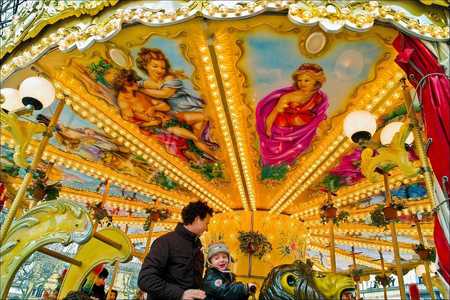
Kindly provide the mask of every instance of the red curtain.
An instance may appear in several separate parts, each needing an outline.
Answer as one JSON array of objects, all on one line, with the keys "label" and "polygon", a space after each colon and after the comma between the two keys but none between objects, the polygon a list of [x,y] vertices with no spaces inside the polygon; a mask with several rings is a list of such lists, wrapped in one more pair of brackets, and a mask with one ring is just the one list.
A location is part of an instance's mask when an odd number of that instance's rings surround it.
[{"label": "red curtain", "polygon": [[[400,33],[395,40],[393,45],[399,53],[396,59],[397,64],[407,73],[409,82],[418,90],[419,98],[422,104],[422,114],[424,122],[426,135],[432,142],[427,153],[431,163],[434,172],[440,183],[442,184],[444,176],[450,177],[450,86],[450,82],[445,75],[445,71],[436,58],[420,40]],[[446,239],[441,227],[439,220],[435,220],[435,230],[434,237],[436,244],[436,249],[439,260],[439,266],[442,274],[446,281],[450,284],[449,244]],[[443,190],[450,191],[450,185],[448,181],[442,186]]]}]

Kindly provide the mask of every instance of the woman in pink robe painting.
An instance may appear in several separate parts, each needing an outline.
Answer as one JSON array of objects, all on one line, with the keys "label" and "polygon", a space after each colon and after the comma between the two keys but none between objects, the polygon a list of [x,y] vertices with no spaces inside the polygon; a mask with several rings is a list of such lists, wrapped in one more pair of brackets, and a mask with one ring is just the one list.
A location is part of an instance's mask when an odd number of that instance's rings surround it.
[{"label": "woman in pink robe painting", "polygon": [[316,64],[301,64],[292,76],[294,83],[292,86],[286,87],[273,91],[258,102],[256,110],[256,124],[260,142],[260,150],[263,167],[273,167],[291,165],[298,157],[302,153],[309,147],[315,135],[320,122],[326,119],[326,111],[329,105],[327,95],[320,89],[326,79],[322,67]]}]

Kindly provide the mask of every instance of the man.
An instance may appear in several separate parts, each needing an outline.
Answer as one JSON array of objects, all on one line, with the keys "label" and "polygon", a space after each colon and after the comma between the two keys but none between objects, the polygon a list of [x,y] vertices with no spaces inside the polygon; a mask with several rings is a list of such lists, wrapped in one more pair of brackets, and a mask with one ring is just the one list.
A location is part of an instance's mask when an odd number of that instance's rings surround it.
[{"label": "man", "polygon": [[205,203],[200,201],[190,203],[184,207],[181,214],[183,223],[179,223],[174,231],[164,235],[155,240],[152,245],[149,253],[145,259],[138,277],[138,282],[139,288],[148,293],[147,300],[184,300],[205,299],[206,293],[201,289],[204,264],[204,259],[202,251],[202,245],[199,238],[208,228],[209,221],[213,214],[213,210]]}]

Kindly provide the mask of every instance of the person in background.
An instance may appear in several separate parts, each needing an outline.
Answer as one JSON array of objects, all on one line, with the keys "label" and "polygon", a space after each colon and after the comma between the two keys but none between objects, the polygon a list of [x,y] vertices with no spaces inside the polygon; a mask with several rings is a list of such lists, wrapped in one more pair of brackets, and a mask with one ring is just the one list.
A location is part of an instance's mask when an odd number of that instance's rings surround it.
[{"label": "person in background", "polygon": [[88,295],[83,292],[79,291],[71,291],[62,299],[65,300],[92,300],[92,298],[88,296]]},{"label": "person in background", "polygon": [[202,251],[202,245],[199,238],[208,228],[209,221],[213,214],[213,210],[204,201],[190,202],[186,207],[184,207],[181,214],[183,223],[179,223],[173,232],[168,233],[156,239],[153,243],[149,252],[144,261],[138,277],[138,284],[139,288],[147,293],[147,300],[182,300],[205,299],[206,295],[202,289],[202,280],[204,268],[204,259]]},{"label": "person in background", "polygon": [[116,300],[118,295],[118,291],[113,289],[109,292],[108,293],[106,299],[107,300]]},{"label": "person in background", "polygon": [[91,295],[93,297],[98,299],[99,300],[106,300],[105,286],[105,282],[109,274],[109,272],[104,268],[99,274],[92,288]]},{"label": "person in background", "polygon": [[253,283],[246,284],[241,282],[236,282],[234,274],[230,271],[229,266],[232,260],[228,247],[223,243],[216,243],[209,245],[207,257],[208,268],[204,280],[204,288],[207,295],[206,300],[233,299],[236,300],[246,300],[250,295],[256,291],[256,285]]}]

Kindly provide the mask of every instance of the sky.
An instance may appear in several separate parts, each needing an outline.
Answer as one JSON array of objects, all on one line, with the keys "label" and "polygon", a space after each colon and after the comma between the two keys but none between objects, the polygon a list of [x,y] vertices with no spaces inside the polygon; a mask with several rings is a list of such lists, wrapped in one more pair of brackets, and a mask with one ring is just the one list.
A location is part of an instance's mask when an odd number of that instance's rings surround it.
[{"label": "sky", "polygon": [[341,43],[336,39],[336,46],[331,48],[324,54],[314,59],[305,58],[301,55],[298,44],[298,40],[294,34],[286,35],[274,34],[266,29],[248,34],[244,48],[247,54],[247,64],[240,65],[249,76],[250,84],[254,89],[256,102],[272,91],[292,84],[291,74],[303,63],[315,63],[321,65],[325,72],[326,82],[322,88],[329,97],[330,105],[329,112],[333,112],[344,99],[349,96],[357,85],[367,79],[374,64],[382,54],[382,46],[371,40],[345,42]]}]

